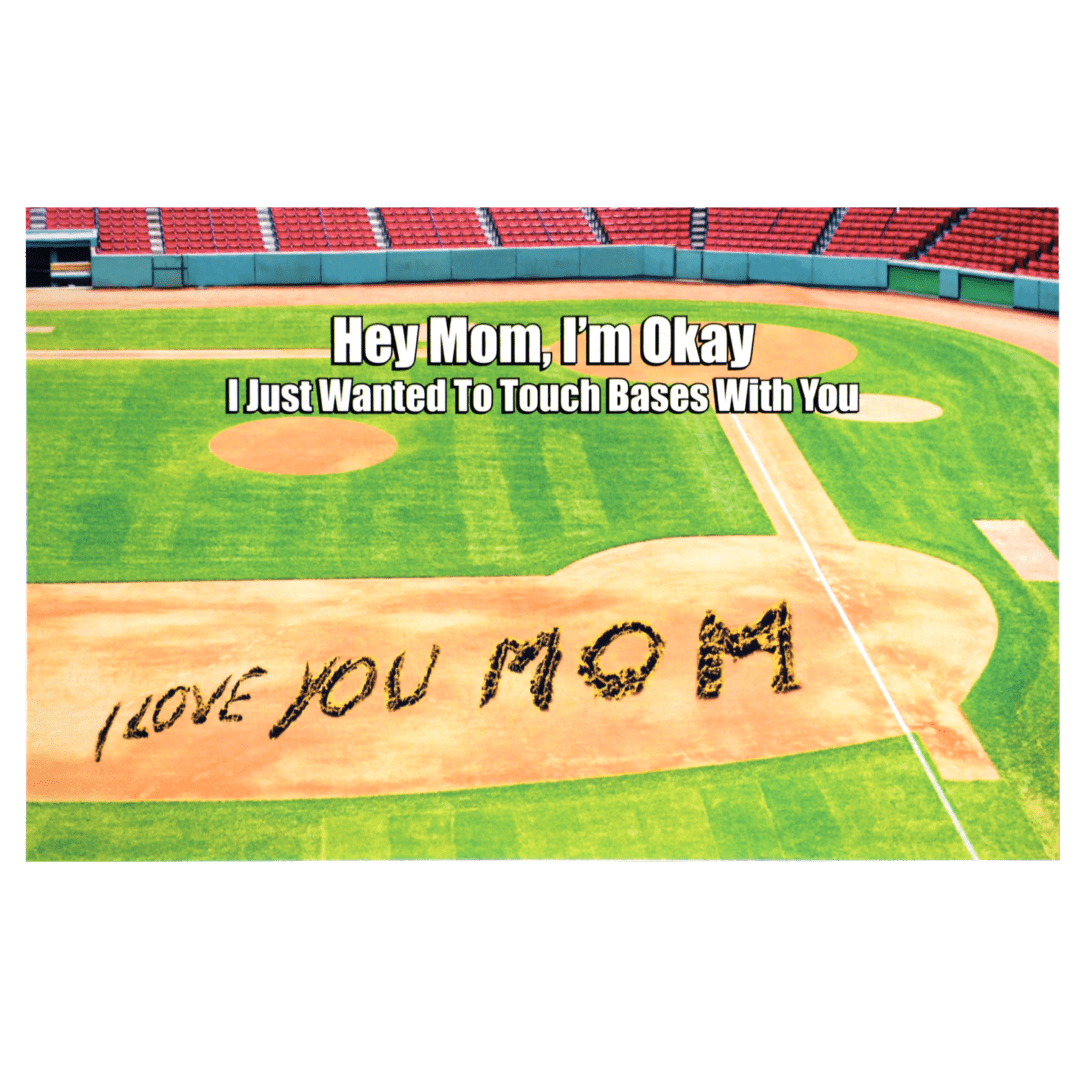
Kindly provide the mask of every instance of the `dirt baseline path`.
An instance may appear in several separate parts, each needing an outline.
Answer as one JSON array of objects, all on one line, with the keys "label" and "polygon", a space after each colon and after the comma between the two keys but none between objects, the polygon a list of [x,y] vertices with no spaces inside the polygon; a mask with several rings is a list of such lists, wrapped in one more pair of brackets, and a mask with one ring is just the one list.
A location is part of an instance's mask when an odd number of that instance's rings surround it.
[{"label": "dirt baseline path", "polygon": [[[807,542],[908,725],[921,736],[945,780],[994,780],[999,776],[959,706],[990,659],[997,636],[997,615],[983,586],[964,569],[925,555],[917,571],[906,550],[856,540],[777,415],[758,414],[741,416],[722,415],[718,418],[781,539],[793,545],[807,566],[811,565],[793,530],[788,512]],[[767,480],[750,448],[751,444],[768,475]]]},{"label": "dirt baseline path", "polygon": [[534,300],[675,299],[764,303],[894,315],[970,331],[1026,348],[1055,364],[1059,363],[1058,318],[1050,314],[997,308],[935,298],[871,291],[867,292],[765,284],[732,285],[686,281],[562,280],[558,281],[498,282],[277,287],[273,286],[170,290],[95,290],[27,289],[26,311],[75,310],[129,310],[147,308],[230,307],[345,304],[448,303]]}]

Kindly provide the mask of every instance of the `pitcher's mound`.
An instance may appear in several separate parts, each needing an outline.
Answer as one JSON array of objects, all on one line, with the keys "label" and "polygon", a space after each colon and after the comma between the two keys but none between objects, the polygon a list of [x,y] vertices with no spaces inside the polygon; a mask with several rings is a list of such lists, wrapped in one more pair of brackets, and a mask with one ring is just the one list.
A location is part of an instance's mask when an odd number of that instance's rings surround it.
[{"label": "pitcher's mound", "polygon": [[238,467],[259,472],[294,475],[329,474],[356,470],[376,464],[391,456],[397,449],[396,439],[384,431],[356,421],[325,417],[284,417],[264,419],[236,425],[217,434],[209,444],[210,451],[221,460]]}]

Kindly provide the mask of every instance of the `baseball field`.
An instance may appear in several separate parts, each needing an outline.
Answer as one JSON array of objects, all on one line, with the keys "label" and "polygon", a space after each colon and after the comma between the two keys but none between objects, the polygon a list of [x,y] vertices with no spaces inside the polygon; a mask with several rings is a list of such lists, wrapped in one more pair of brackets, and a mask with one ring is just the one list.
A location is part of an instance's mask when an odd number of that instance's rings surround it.
[{"label": "baseball field", "polygon": [[[341,859],[390,858],[1051,859],[1059,857],[1058,583],[1005,557],[982,524],[1021,522],[1058,555],[1057,318],[926,298],[764,286],[582,281],[549,283],[113,291],[27,290],[28,626],[27,859],[39,860]],[[293,385],[330,377],[330,317],[345,314],[389,324],[425,323],[429,315],[466,315],[471,323],[536,323],[557,357],[563,314],[637,327],[652,314],[758,327],[750,375],[788,380],[815,375],[859,384],[865,415],[666,413],[391,413],[271,420],[226,414],[226,379]],[[795,673],[777,693],[781,651],[773,645],[724,662],[722,693],[694,693],[708,615],[744,632],[784,605]],[[446,371],[427,365],[425,342],[412,369],[364,368],[363,379],[429,385]],[[673,377],[636,356],[620,377],[653,382]],[[600,374],[555,363],[541,377],[558,384]],[[465,373],[495,386],[497,366]],[[605,677],[636,686],[604,695]]]}]

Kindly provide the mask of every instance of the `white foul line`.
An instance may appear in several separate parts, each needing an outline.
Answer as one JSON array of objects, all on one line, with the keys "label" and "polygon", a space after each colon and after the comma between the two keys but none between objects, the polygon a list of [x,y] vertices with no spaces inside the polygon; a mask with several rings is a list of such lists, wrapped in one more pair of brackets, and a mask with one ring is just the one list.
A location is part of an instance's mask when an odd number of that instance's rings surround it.
[{"label": "white foul line", "polygon": [[918,744],[900,712],[851,622],[831,587],[811,549],[792,516],[736,414],[730,414],[773,493],[803,547],[826,591],[869,669],[899,725],[911,746],[972,859],[979,862],[979,858],[946,795],[921,751]]}]

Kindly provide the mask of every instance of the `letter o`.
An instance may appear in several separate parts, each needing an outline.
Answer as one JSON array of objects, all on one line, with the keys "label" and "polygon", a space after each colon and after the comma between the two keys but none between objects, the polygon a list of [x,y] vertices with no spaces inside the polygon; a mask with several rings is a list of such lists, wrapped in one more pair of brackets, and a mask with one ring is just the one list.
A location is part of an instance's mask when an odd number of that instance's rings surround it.
[{"label": "letter o", "polygon": [[[578,671],[586,683],[594,687],[597,695],[607,700],[618,700],[628,695],[641,693],[647,679],[658,663],[663,653],[665,644],[661,636],[649,626],[636,621],[616,624],[603,633],[590,645],[585,646],[582,651]],[[599,658],[609,645],[619,637],[630,633],[642,633],[649,639],[649,654],[640,668],[624,668],[617,672],[604,672],[598,665]]]},{"label": "letter o", "polygon": [[661,315],[649,316],[641,325],[640,350],[642,359],[650,365],[657,366],[667,363],[671,356],[672,344],[672,332],[670,320]]},{"label": "letter o", "polygon": [[836,384],[824,383],[820,385],[817,393],[816,406],[819,412],[824,413],[831,413],[836,410],[838,398]]},{"label": "letter o", "polygon": [[[152,722],[154,730],[159,733],[165,731],[173,725],[183,712],[187,702],[188,686],[176,686],[165,693],[157,702],[152,717]],[[178,694],[180,695],[180,702],[167,720],[161,721],[160,717],[165,703]]]},{"label": "letter o", "polygon": [[474,363],[482,365],[488,365],[496,359],[498,351],[498,337],[495,328],[488,324],[476,324],[470,330],[469,342],[470,360]]},{"label": "letter o", "polygon": [[525,413],[532,413],[536,411],[538,400],[538,390],[536,385],[531,383],[521,383],[518,389],[518,407],[520,412]]},{"label": "letter o", "polygon": [[[342,717],[370,695],[375,685],[377,674],[375,661],[369,657],[362,657],[357,660],[348,660],[332,675],[321,691],[320,698],[321,709],[327,715],[333,717]],[[360,692],[348,701],[340,705],[332,703],[329,696],[335,685],[351,672],[364,665],[368,670],[365,682]]]},{"label": "letter o", "polygon": [[493,400],[493,392],[491,387],[488,383],[479,382],[473,388],[471,398],[472,410],[477,413],[484,414],[489,412],[492,406]]}]

